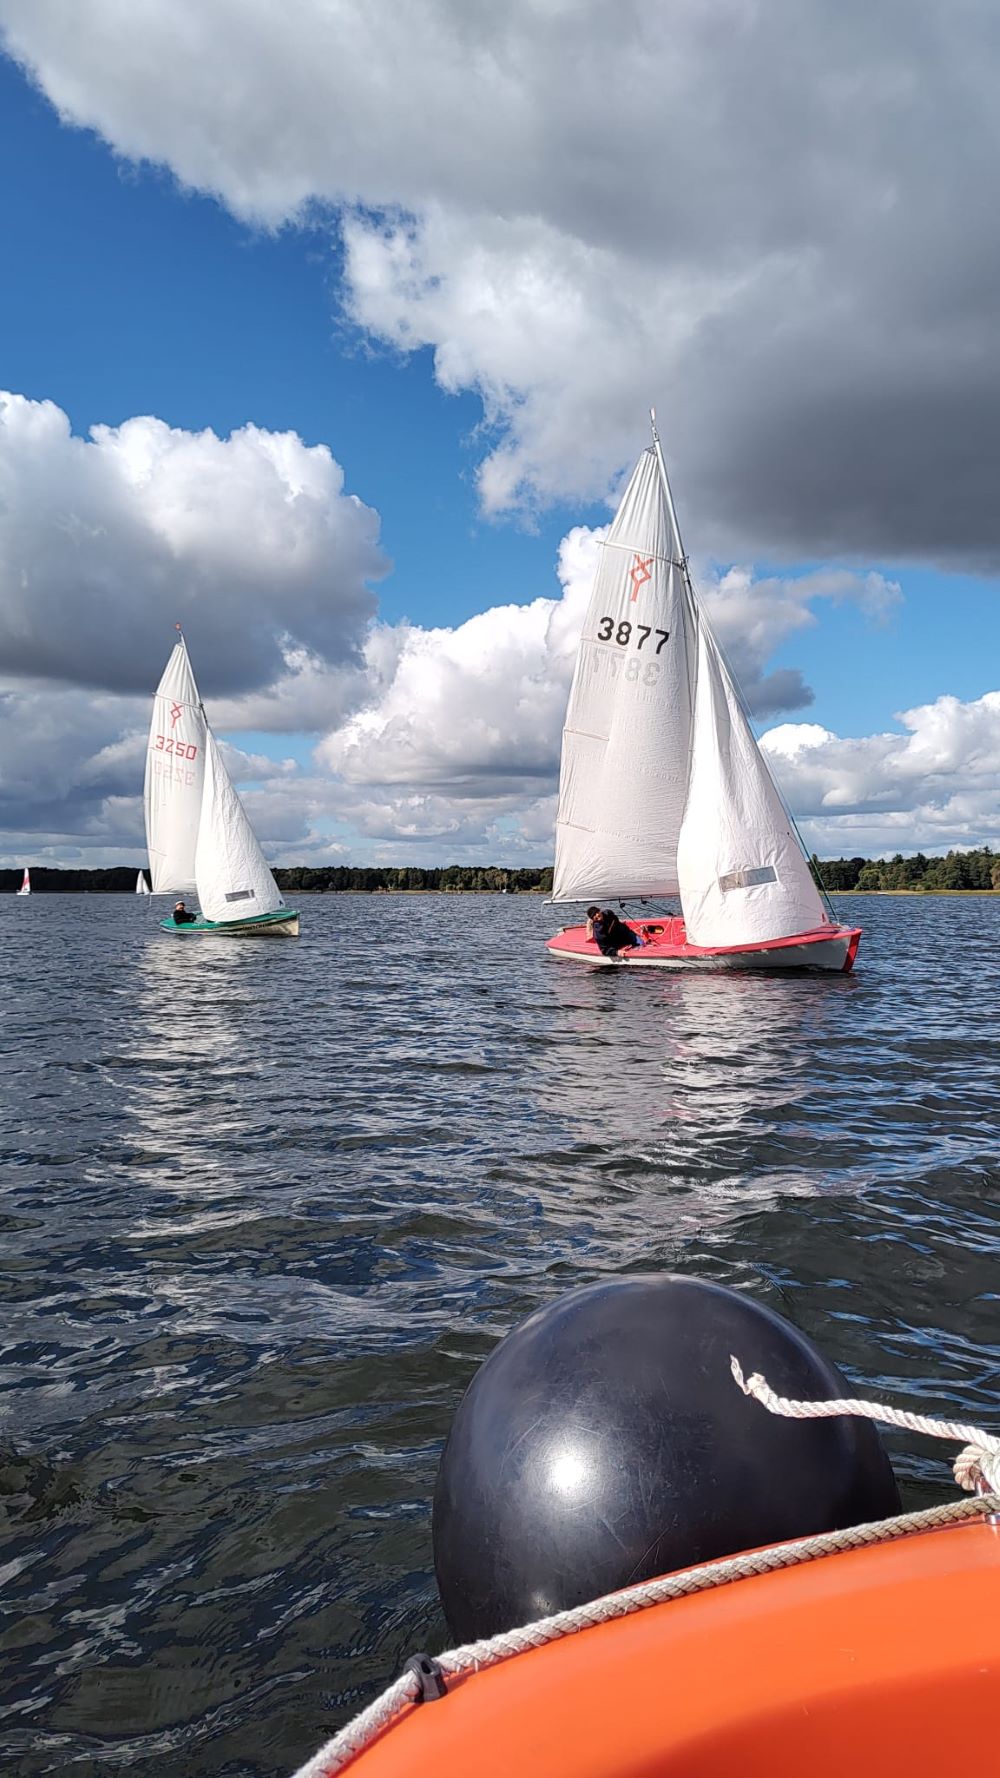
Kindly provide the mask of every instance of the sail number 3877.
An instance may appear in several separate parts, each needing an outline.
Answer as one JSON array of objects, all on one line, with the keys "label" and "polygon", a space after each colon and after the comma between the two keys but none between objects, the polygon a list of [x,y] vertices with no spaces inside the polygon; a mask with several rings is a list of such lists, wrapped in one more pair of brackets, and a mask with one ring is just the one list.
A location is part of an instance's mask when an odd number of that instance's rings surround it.
[{"label": "sail number 3877", "polygon": [[655,634],[659,639],[653,651],[658,656],[669,637],[669,631],[633,623],[625,618],[617,623],[613,617],[605,616],[600,621],[597,631],[597,639],[604,642],[614,641],[619,647],[626,648],[634,641],[637,648],[641,650],[650,637]]}]

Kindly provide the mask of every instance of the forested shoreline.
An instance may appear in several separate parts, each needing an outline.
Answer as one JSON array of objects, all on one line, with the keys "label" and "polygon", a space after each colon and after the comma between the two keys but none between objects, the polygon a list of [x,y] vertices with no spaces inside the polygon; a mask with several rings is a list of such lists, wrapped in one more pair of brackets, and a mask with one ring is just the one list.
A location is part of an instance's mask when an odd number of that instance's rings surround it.
[{"label": "forested shoreline", "polygon": [[[276,868],[273,873],[283,894],[354,892],[472,892],[549,893],[552,885],[552,867],[517,868],[448,865],[443,867],[327,866],[299,866]],[[118,892],[135,893],[136,865],[93,869],[70,869],[36,866],[26,857],[30,866],[32,891],[42,893]],[[16,890],[21,884],[22,869],[0,869],[0,893]]]},{"label": "forested shoreline", "polygon": [[[276,869],[275,876],[284,894],[355,892],[370,893],[417,893],[421,892],[549,894],[552,887],[552,867],[510,868],[499,866],[449,865],[441,867],[397,866],[296,866]],[[968,892],[1000,891],[1000,855],[987,846],[967,851],[949,851],[945,857],[929,857],[921,853],[875,860],[860,857],[812,861],[814,869],[829,892]],[[101,869],[75,869],[35,866],[28,857],[34,893],[135,892],[136,866],[120,866]],[[13,892],[20,886],[22,869],[0,869],[0,893]]]},{"label": "forested shoreline", "polygon": [[832,860],[813,860],[813,866],[828,891],[884,892],[889,891],[940,892],[1000,890],[1000,854],[985,846],[967,851],[949,851],[944,857],[929,857],[920,852],[906,858],[898,853],[889,859],[871,860],[859,856]]}]

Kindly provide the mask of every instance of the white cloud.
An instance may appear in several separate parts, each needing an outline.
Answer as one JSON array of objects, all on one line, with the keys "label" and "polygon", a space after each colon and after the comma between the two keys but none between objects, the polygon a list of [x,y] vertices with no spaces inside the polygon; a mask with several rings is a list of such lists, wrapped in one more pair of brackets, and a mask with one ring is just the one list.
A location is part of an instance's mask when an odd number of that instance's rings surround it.
[{"label": "white cloud", "polygon": [[[480,752],[472,769],[441,750],[433,725],[442,707],[433,697],[424,710],[426,734],[411,725],[406,746],[391,753],[394,764],[420,765],[424,779],[381,782],[360,772],[348,779],[325,768],[312,772],[228,745],[226,755],[268,854],[281,861],[549,861],[556,804],[551,772],[505,770],[501,752],[494,761]],[[767,731],[762,739],[811,848],[826,856],[942,849],[1000,842],[1000,696],[1000,690],[966,703],[949,696],[899,714],[900,732],[843,738],[814,723],[785,722]],[[137,862],[143,852],[141,786],[146,711],[133,702],[69,691],[9,689],[0,692],[0,822],[3,862]],[[530,726],[519,735],[521,749],[529,749]],[[374,740],[368,764],[380,757]]]},{"label": "white cloud", "polygon": [[67,120],[98,130],[119,154],[166,164],[187,184],[216,194],[236,215],[273,226],[333,206],[345,224],[348,308],[371,334],[402,350],[430,345],[442,386],[477,391],[485,407],[480,485],[486,508],[602,492],[640,440],[646,400],[657,397],[694,542],[717,555],[921,557],[983,565],[1000,561],[1000,525],[990,471],[1000,372],[995,346],[996,234],[994,226],[1000,19],[988,0],[959,0],[958,10],[914,0],[904,15],[857,0],[761,6],[750,0],[514,0],[495,8],[438,0],[393,7],[368,0],[299,0],[291,10],[267,0],[141,0],[122,29],[122,0],[0,0],[6,43]]},{"label": "white cloud", "polygon": [[[426,857],[547,856],[551,849],[560,734],[575,653],[602,531],[576,527],[562,541],[558,564],[561,597],[494,607],[451,629],[377,623],[369,629],[359,664],[330,665],[309,649],[278,638],[274,678],[248,693],[207,699],[214,726],[238,741],[241,731],[320,732],[315,770],[227,744],[227,764],[243,787],[262,841],[282,858],[338,855],[341,847],[387,856],[394,847]],[[115,846],[133,856],[142,848],[141,786],[152,673],[145,662],[146,696],[134,698],[10,679],[0,689],[0,817],[12,835],[35,834],[37,847],[85,845],[102,856]],[[815,620],[814,609],[830,598],[870,599],[870,580],[844,575],[755,582],[748,571],[736,569],[703,586],[707,604],[751,696],[766,710],[783,684],[793,708],[810,696],[795,672],[769,673],[766,664],[776,648]],[[22,645],[35,659],[50,645],[45,601],[20,608]],[[130,540],[107,530],[102,540],[111,583],[122,583],[126,574],[110,572],[118,548],[129,561]],[[16,502],[6,510],[8,528],[29,535]],[[89,677],[88,665],[59,657],[60,671]],[[0,611],[0,625],[15,621],[10,608]],[[160,439],[159,422],[148,422],[154,443]],[[50,568],[53,596],[60,577]]]},{"label": "white cloud", "polygon": [[790,578],[756,578],[750,568],[736,566],[717,577],[706,571],[701,577],[700,590],[714,627],[753,713],[760,718],[779,710],[794,710],[810,703],[813,695],[796,668],[768,669],[770,658],[787,640],[817,624],[816,607],[824,601],[855,604],[870,621],[885,625],[904,599],[899,584],[874,571],[861,575],[842,569],[828,569]]},{"label": "white cloud", "polygon": [[844,739],[814,724],[783,724],[761,738],[810,844],[823,854],[869,855],[892,851],[937,850],[995,842],[1000,829],[1000,692],[992,692],[966,703],[950,695],[897,714],[904,732]]},{"label": "white cloud", "polygon": [[[559,596],[493,607],[450,629],[373,623],[365,576],[381,570],[375,514],[343,493],[343,474],[327,449],[247,427],[228,440],[179,432],[147,417],[76,440],[55,405],[7,397],[0,404],[0,564],[4,574],[0,634],[6,677],[0,685],[0,815],[12,861],[81,849],[97,862],[142,853],[141,784],[150,692],[163,660],[164,599],[190,601],[196,660],[216,728],[233,737],[226,754],[265,846],[278,858],[545,859],[550,856],[560,729],[601,531],[575,527],[559,549]],[[822,851],[971,844],[997,833],[1000,692],[966,704],[950,696],[900,715],[901,732],[844,740],[812,723],[784,723],[765,739],[813,842]],[[772,668],[775,654],[805,632],[830,602],[852,601],[875,623],[889,619],[902,599],[899,586],[880,575],[828,570],[795,578],[763,577],[737,566],[699,579],[714,624],[757,713],[802,708],[812,696],[794,667]],[[317,733],[315,769],[237,746],[241,732]]]},{"label": "white cloud", "polygon": [[87,439],[72,436],[67,416],[53,403],[0,393],[0,659],[4,672],[130,692],[151,691],[173,642],[173,623],[182,621],[192,641],[202,689],[244,693],[271,686],[280,673],[330,668],[338,692],[329,714],[339,715],[376,600],[365,583],[385,572],[376,514],[343,490],[344,474],[325,445],[308,447],[294,434],[273,434],[249,424],[227,438],[173,429],[155,417],[133,417],[117,428],[96,425]]},{"label": "white cloud", "polygon": [[[601,531],[577,526],[562,542],[558,566],[562,598],[492,608],[456,627],[427,630],[414,625],[377,626],[370,645],[371,699],[321,741],[317,762],[352,785],[413,786],[429,791],[446,787],[453,798],[547,794],[557,775],[561,729],[579,634],[590,592]],[[785,641],[816,622],[815,607],[824,601],[852,599],[869,613],[874,601],[880,613],[901,598],[898,587],[877,575],[859,576],[840,572],[755,581],[749,570],[736,568],[717,578],[702,577],[701,592],[716,630],[756,714],[806,705],[813,695],[794,668],[767,672],[767,661]]]}]

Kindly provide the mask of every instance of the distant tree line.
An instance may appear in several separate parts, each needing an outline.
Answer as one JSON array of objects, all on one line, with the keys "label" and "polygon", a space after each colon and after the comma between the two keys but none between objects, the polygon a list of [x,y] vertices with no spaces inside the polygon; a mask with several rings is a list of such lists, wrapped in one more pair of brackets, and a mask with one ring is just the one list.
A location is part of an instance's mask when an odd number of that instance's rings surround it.
[{"label": "distant tree line", "polygon": [[[276,869],[275,876],[282,891],[291,894],[333,892],[468,892],[551,893],[553,868],[510,868],[498,866],[449,865],[442,867],[398,866],[299,866]],[[869,860],[859,856],[821,861],[813,854],[812,867],[828,891],[933,890],[1000,890],[1000,856],[987,846],[965,852],[951,851],[944,857],[929,858],[921,853],[905,858],[899,853],[887,860]],[[43,893],[104,892],[135,893],[136,867],[124,866],[101,869],[63,869],[31,865],[32,891]],[[22,870],[0,868],[0,893],[12,892],[20,886]]]},{"label": "distant tree line", "polygon": [[1000,856],[987,846],[965,852],[949,851],[946,856],[929,858],[921,853],[905,858],[898,853],[888,860],[868,860],[860,856],[820,861],[813,855],[813,866],[827,890],[860,892],[898,890],[924,891],[951,890],[1000,890]]},{"label": "distant tree line", "polygon": [[514,869],[495,866],[469,866],[449,865],[444,867],[399,866],[395,867],[340,866],[334,867],[292,867],[275,870],[275,876],[283,892],[385,891],[390,892],[436,891],[441,892],[551,892],[553,872],[551,867]]},{"label": "distant tree line", "polygon": [[[33,865],[29,858],[32,893],[67,893],[87,891],[112,892],[135,891],[137,867],[120,866],[101,869],[66,869]],[[12,869],[0,869],[0,893],[20,889],[23,873],[22,868]]]},{"label": "distant tree line", "polygon": [[[550,893],[552,885],[552,867],[518,868],[449,865],[444,867],[299,866],[276,869],[274,874],[281,890],[288,893],[353,891],[358,892],[459,891],[524,893],[531,892]],[[63,869],[31,865],[31,885],[34,893],[101,892],[135,892],[136,866],[99,869]],[[0,893],[12,892],[21,886],[22,869],[0,869]]]}]

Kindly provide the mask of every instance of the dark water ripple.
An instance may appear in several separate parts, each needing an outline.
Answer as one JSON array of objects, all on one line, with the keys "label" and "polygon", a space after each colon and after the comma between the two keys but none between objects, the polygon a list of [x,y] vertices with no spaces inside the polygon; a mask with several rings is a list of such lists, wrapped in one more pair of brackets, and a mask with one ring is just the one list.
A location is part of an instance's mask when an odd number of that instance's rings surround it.
[{"label": "dark water ripple", "polygon": [[[497,1338],[547,1296],[599,1275],[673,1267],[743,1286],[795,1319],[863,1387],[995,1424],[1000,1393],[1000,1203],[998,1197],[1000,905],[988,899],[857,898],[867,936],[854,978],[693,977],[576,970],[539,952],[551,911],[523,898],[312,898],[300,945],[178,942],[126,898],[6,898],[0,907],[4,1071],[0,1088],[0,1602],[0,1760],[17,1775],[147,1773],[166,1778],[266,1778],[292,1769],[416,1647],[443,1641],[430,1571],[429,1505],[439,1447],[462,1388]],[[892,1452],[911,1502],[948,1496],[947,1463],[926,1445],[896,1437]]]}]

